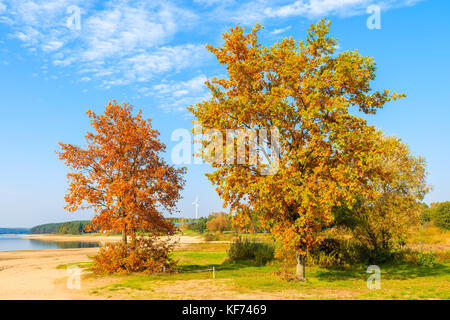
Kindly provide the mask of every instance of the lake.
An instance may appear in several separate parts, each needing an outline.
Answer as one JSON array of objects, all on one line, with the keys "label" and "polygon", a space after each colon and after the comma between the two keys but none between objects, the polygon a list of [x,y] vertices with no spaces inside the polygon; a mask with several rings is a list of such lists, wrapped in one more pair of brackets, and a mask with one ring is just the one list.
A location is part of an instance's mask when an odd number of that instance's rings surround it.
[{"label": "lake", "polygon": [[82,248],[99,247],[101,243],[97,242],[77,241],[47,241],[35,239],[28,239],[21,237],[24,235],[8,234],[0,234],[0,251],[32,250],[51,249],[61,249],[78,248]]}]

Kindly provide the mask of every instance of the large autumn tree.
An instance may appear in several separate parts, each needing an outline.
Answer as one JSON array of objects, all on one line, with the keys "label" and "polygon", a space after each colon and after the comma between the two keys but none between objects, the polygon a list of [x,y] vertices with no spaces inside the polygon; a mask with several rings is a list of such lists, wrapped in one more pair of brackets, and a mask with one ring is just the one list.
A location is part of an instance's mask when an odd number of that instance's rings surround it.
[{"label": "large autumn tree", "polygon": [[[220,47],[206,46],[225,67],[229,78],[213,78],[206,83],[212,94],[210,99],[189,108],[205,130],[220,130],[224,135],[228,129],[259,130],[279,129],[279,165],[275,174],[263,174],[264,161],[245,164],[227,161],[215,161],[211,164],[215,169],[208,177],[234,216],[234,223],[238,225],[248,225],[252,213],[257,212],[261,220],[284,245],[297,256],[297,279],[305,280],[305,254],[316,243],[318,230],[332,221],[331,208],[342,201],[352,203],[355,194],[372,195],[368,177],[375,173],[371,162],[377,150],[374,140],[377,131],[362,118],[351,113],[350,109],[372,115],[387,102],[403,96],[395,93],[373,91],[369,84],[375,77],[375,64],[372,58],[361,56],[356,50],[336,54],[337,41],[328,36],[330,23],[322,20],[309,28],[306,41],[297,41],[287,38],[269,47],[262,46],[257,40],[258,25],[247,34],[240,25],[223,34],[224,44]],[[217,139],[217,135],[205,135],[202,143],[206,146]],[[252,141],[255,145],[270,144],[270,139]]]},{"label": "large autumn tree", "polygon": [[126,244],[128,235],[134,237],[137,230],[151,231],[155,234],[172,234],[175,230],[173,223],[165,219],[162,214],[162,208],[171,213],[175,208],[185,182],[183,178],[185,168],[175,168],[167,164],[161,155],[165,150],[165,146],[158,138],[159,132],[151,127],[151,119],[144,119],[141,110],[133,116],[133,106],[127,103],[119,104],[114,101],[107,105],[103,114],[97,114],[90,110],[87,113],[94,131],[86,134],[86,148],[70,144],[59,143],[61,150],[56,153],[73,172],[68,173],[69,187],[65,199],[67,203],[65,208],[71,212],[81,209],[92,209],[96,212],[91,227],[103,231],[122,232],[122,239]]}]

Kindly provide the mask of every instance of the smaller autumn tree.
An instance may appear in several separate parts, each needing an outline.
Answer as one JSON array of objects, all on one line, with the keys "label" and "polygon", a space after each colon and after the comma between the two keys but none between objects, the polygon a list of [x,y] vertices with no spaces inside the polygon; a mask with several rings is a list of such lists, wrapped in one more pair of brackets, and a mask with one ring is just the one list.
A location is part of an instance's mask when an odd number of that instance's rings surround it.
[{"label": "smaller autumn tree", "polygon": [[110,101],[106,107],[104,113],[98,115],[91,110],[87,111],[94,132],[89,132],[85,135],[87,144],[85,148],[70,144],[59,143],[61,150],[56,153],[73,172],[68,173],[69,187],[65,199],[67,203],[65,209],[71,212],[81,209],[93,209],[95,214],[90,227],[102,231],[122,232],[122,242],[127,243],[127,236],[134,238],[137,230],[149,231],[155,234],[173,234],[176,229],[173,223],[165,219],[162,214],[162,208],[170,213],[174,210],[185,182],[183,178],[186,168],[176,168],[167,164],[161,155],[165,150],[165,146],[158,138],[159,132],[152,128],[150,119],[144,120],[141,109],[134,117],[133,106],[127,103],[120,104]]},{"label": "smaller autumn tree", "polygon": [[369,254],[370,263],[381,263],[381,259],[385,259],[389,257],[396,244],[404,242],[407,236],[420,221],[420,214],[423,209],[422,200],[429,188],[426,183],[425,159],[411,155],[408,146],[395,137],[380,137],[377,142],[383,152],[375,157],[373,163],[373,169],[377,172],[372,177],[370,183],[371,187],[378,191],[377,196],[370,198],[361,195],[357,196],[357,201],[348,209],[344,205],[334,210],[335,220],[338,224],[347,227],[351,232],[354,238]]}]

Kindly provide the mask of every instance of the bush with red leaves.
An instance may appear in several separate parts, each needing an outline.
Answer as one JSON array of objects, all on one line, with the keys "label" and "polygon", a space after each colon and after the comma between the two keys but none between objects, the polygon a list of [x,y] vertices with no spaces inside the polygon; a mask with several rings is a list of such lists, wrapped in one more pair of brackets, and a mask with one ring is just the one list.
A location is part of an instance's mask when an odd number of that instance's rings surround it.
[{"label": "bush with red leaves", "polygon": [[169,239],[164,240],[155,236],[132,239],[130,243],[120,243],[108,244],[100,249],[99,254],[93,257],[94,265],[92,269],[94,273],[105,273],[109,274],[114,273],[128,273],[139,272],[148,273],[171,272],[175,270],[176,262],[170,257],[170,253],[174,249],[175,243]]}]

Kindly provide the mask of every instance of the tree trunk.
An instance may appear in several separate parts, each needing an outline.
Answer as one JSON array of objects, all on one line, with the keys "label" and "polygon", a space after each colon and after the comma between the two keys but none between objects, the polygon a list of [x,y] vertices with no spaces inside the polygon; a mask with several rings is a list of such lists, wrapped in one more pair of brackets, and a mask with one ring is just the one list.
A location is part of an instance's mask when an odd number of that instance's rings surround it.
[{"label": "tree trunk", "polygon": [[[127,244],[127,228],[126,221],[124,221],[123,220],[124,225],[123,223],[122,236],[122,242],[125,244]],[[126,214],[125,216],[125,212],[123,206],[121,206],[120,209],[120,214],[122,218],[123,219],[125,220]]]},{"label": "tree trunk", "polygon": [[122,231],[122,242],[125,244],[127,244],[127,240],[126,227],[124,227],[124,229]]},{"label": "tree trunk", "polygon": [[305,265],[306,255],[301,255],[297,253],[296,254],[296,259],[297,263],[296,268],[296,279],[299,281],[306,281],[305,274]]}]

